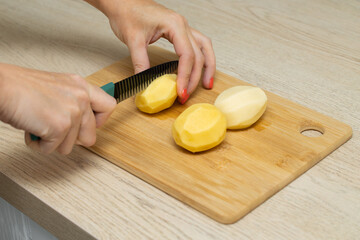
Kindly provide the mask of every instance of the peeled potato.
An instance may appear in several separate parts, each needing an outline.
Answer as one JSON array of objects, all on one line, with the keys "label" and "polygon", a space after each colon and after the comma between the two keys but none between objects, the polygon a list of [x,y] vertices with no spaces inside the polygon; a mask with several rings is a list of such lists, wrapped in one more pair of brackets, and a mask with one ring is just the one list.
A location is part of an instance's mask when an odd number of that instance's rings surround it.
[{"label": "peeled potato", "polygon": [[135,103],[138,109],[143,112],[153,114],[151,113],[156,113],[161,111],[172,106],[177,96],[176,85],[176,74],[166,74],[156,79],[143,91],[137,94],[135,98]]},{"label": "peeled potato", "polygon": [[228,89],[224,91],[219,95],[215,101],[214,105],[221,111],[225,114],[227,122],[227,129],[241,129],[246,128],[250,126],[254,123],[262,116],[265,111],[267,104],[267,97],[263,90],[257,87],[247,86],[237,86]]},{"label": "peeled potato", "polygon": [[224,140],[226,132],[226,119],[223,113],[218,110],[214,105],[206,103],[193,104],[178,116],[173,125],[172,134],[176,144],[192,152],[198,152],[207,150],[216,146]]}]

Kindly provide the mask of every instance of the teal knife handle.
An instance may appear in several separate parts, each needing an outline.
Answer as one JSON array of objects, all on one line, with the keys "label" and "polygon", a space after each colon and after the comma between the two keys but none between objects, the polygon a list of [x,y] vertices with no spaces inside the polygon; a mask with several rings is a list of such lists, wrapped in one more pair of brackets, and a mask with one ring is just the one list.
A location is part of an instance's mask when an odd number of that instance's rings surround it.
[{"label": "teal knife handle", "polygon": [[37,135],[30,134],[31,140],[32,141],[37,141],[41,139],[40,137],[36,136]]},{"label": "teal knife handle", "polygon": [[[113,82],[109,82],[109,83],[101,87],[106,93],[113,97],[114,97],[114,94],[115,86]],[[35,135],[31,134],[30,135],[32,141],[37,141],[41,139],[41,138]]]},{"label": "teal knife handle", "polygon": [[109,82],[109,83],[101,87],[103,90],[111,96],[114,97],[115,86],[113,82]]}]

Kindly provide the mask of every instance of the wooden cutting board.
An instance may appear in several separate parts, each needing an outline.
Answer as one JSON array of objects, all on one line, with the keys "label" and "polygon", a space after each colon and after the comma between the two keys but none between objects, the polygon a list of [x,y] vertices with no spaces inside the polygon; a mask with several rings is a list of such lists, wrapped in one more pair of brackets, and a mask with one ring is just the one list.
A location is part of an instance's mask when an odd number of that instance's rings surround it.
[{"label": "wooden cutting board", "polygon": [[[89,149],[108,160],[221,223],[231,223],[235,222],[314,165],[349,139],[352,135],[352,129],[348,125],[271,93],[266,91],[269,100],[266,112],[258,122],[248,129],[235,131],[228,131],[225,140],[217,147],[205,152],[193,154],[177,146],[172,138],[171,127],[176,117],[190,105],[202,102],[213,103],[218,94],[230,87],[238,85],[250,85],[245,82],[217,71],[215,77],[213,90],[205,90],[200,86],[184,106],[176,102],[171,108],[157,114],[149,115],[138,111],[134,103],[134,96],[120,103],[106,124],[97,131],[97,143]],[[88,81],[96,85],[101,86],[111,81],[116,82],[133,74],[133,70],[130,58],[126,58],[107,67],[87,77]],[[152,46],[149,50],[149,55],[153,65],[159,64],[166,61],[177,59],[176,54]],[[309,129],[320,131],[322,135],[318,137],[305,136],[301,132]]]}]

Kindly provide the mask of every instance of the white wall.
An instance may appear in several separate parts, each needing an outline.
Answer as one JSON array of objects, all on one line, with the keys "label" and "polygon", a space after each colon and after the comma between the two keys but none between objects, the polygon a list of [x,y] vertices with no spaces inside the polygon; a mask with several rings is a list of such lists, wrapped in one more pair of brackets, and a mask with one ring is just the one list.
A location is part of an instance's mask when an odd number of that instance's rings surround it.
[{"label": "white wall", "polygon": [[28,217],[0,197],[0,240],[56,240],[56,238]]}]

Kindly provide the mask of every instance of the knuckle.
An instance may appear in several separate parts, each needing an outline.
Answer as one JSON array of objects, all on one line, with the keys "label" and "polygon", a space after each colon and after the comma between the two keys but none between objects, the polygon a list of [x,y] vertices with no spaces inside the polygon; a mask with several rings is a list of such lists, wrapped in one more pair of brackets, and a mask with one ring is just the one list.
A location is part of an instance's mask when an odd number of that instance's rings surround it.
[{"label": "knuckle", "polygon": [[80,75],[76,74],[69,74],[69,76],[73,81],[80,82],[84,81],[84,80]]},{"label": "knuckle", "polygon": [[145,65],[141,63],[134,63],[134,69],[138,72],[144,69],[145,69]]},{"label": "knuckle", "polygon": [[194,63],[196,54],[195,53],[193,49],[191,48],[189,49],[185,52],[183,56],[186,60],[187,62],[192,64]]},{"label": "knuckle", "polygon": [[61,135],[65,132],[68,132],[70,130],[71,126],[71,122],[70,118],[67,117],[63,117],[63,119],[57,121],[54,127],[55,135]]},{"label": "knuckle", "polygon": [[186,25],[187,23],[187,22],[186,18],[179,14],[175,12],[172,12],[169,18],[170,18],[173,23],[177,25]]},{"label": "knuckle", "polygon": [[79,103],[84,104],[90,104],[90,98],[89,96],[87,83],[85,79],[84,79],[80,76],[76,74],[70,74],[70,78],[74,81],[75,85],[72,86],[70,90],[71,90],[72,94]]},{"label": "knuckle", "polygon": [[76,86],[80,86],[80,87],[85,89],[87,84],[86,80],[79,75],[77,74],[69,74],[69,77]]},{"label": "knuckle", "polygon": [[203,65],[205,60],[204,56],[202,55],[204,54],[199,54],[197,58],[197,62],[199,65]]},{"label": "knuckle", "polygon": [[183,23],[183,24],[187,26],[188,25],[188,21],[187,20],[184,16],[180,15],[181,20]]},{"label": "knuckle", "polygon": [[71,110],[71,114],[72,118],[77,120],[82,116],[82,112],[79,106],[74,106]]},{"label": "knuckle", "polygon": [[211,38],[210,38],[206,36],[204,36],[204,41],[205,45],[207,45],[211,47],[212,47],[212,42]]},{"label": "knuckle", "polygon": [[188,55],[190,56],[186,59],[187,63],[193,67],[193,65],[194,65],[196,60],[195,55],[196,54],[191,54],[193,55]]},{"label": "knuckle", "polygon": [[134,41],[138,39],[133,36],[137,36],[136,35],[138,31],[135,30],[137,29],[130,28],[128,29],[124,29],[124,32],[122,36],[123,36],[123,42],[129,47],[133,46],[135,43]]},{"label": "knuckle", "polygon": [[75,94],[77,99],[79,103],[87,105],[91,104],[90,103],[90,98],[88,93],[85,89],[81,88],[79,88],[76,92]]},{"label": "knuckle", "polygon": [[184,74],[184,78],[186,79],[190,79],[191,75],[191,72],[187,72],[185,73]]},{"label": "knuckle", "polygon": [[212,61],[206,64],[207,69],[208,68],[215,69],[216,67],[216,63],[213,61]]},{"label": "knuckle", "polygon": [[39,136],[41,137],[45,137],[49,135],[50,131],[50,126],[48,125],[44,127],[41,131]]},{"label": "knuckle", "polygon": [[189,51],[189,58],[193,59],[194,60],[196,55],[194,51],[192,50],[193,51]]}]

